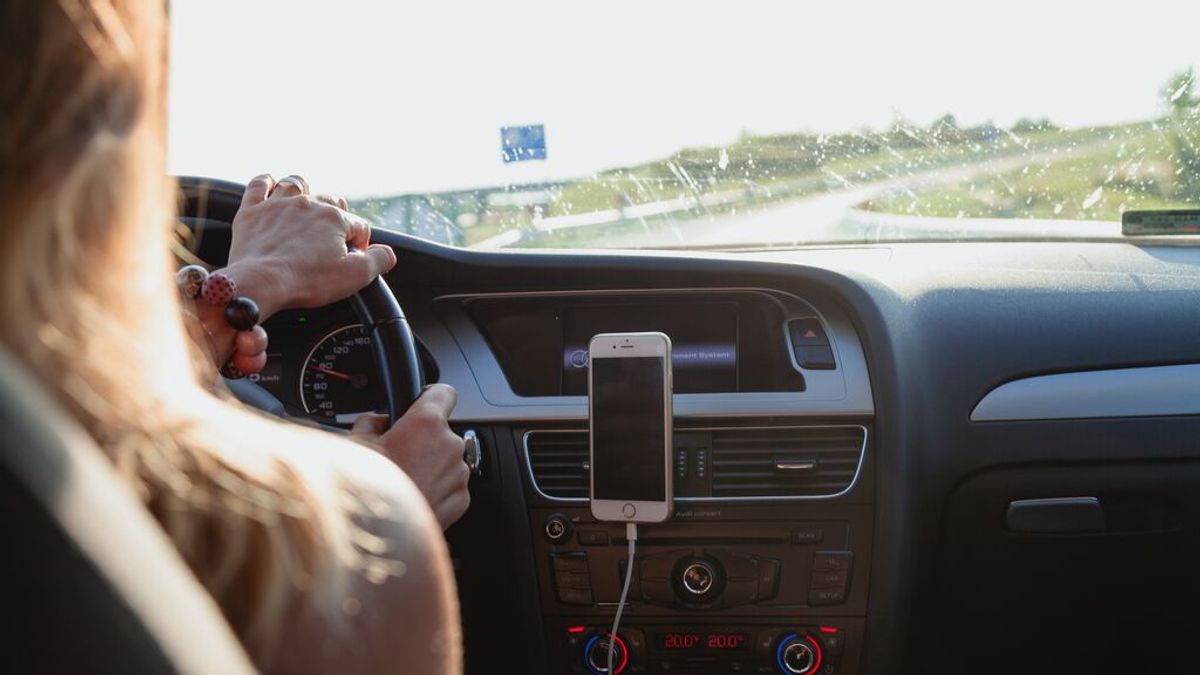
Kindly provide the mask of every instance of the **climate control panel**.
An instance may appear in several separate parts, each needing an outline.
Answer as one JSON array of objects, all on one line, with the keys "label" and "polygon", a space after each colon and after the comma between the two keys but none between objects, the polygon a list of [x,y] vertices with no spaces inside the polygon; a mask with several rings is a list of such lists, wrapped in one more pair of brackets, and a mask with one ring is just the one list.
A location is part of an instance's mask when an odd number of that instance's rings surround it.
[{"label": "climate control panel", "polygon": [[[597,522],[584,507],[549,507],[530,511],[548,673],[608,674],[608,645],[613,644],[613,672],[634,674],[700,675],[721,673],[856,675],[861,672],[870,577],[872,508],[867,502],[691,505],[677,509],[670,522],[641,526],[635,554],[631,561],[623,525]],[[627,577],[630,581],[621,626],[611,643],[608,635]]]},{"label": "climate control panel", "polygon": [[746,673],[796,675],[835,675],[839,673],[845,642],[845,634],[840,627],[828,625],[800,626],[720,626],[636,625],[620,629],[615,639],[606,626],[584,625],[566,626],[564,636],[567,672],[589,675],[608,675],[608,645],[613,644],[612,674],[685,673],[689,674]]}]

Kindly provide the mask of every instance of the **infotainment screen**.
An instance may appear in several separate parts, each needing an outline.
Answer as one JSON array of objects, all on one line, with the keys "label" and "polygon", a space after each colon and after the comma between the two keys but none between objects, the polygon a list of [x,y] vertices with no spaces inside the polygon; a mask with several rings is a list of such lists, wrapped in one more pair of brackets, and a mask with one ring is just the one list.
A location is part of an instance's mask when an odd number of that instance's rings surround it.
[{"label": "infotainment screen", "polygon": [[674,390],[679,393],[733,392],[738,390],[738,306],[731,302],[712,302],[663,305],[644,304],[615,306],[603,305],[567,306],[563,310],[562,394],[567,395],[585,395],[587,391],[588,344],[592,336],[601,333],[659,331],[668,335],[672,341]]}]

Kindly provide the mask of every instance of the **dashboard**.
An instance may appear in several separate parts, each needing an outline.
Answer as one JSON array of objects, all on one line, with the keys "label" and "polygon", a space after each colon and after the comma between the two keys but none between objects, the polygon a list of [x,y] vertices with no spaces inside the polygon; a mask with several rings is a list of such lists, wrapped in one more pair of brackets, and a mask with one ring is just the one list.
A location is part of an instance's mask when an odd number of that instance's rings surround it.
[{"label": "dashboard", "polygon": [[[929,673],[1194,672],[1185,646],[1200,622],[1190,603],[1200,587],[1200,302],[1200,250],[1139,242],[909,244],[741,253],[488,253],[453,249],[381,231],[404,263],[388,276],[438,376],[460,391],[452,425],[477,432],[486,457],[466,517],[447,532],[460,586],[468,672],[483,673],[515,664],[532,673],[603,673],[599,655],[615,638],[620,673]],[[623,528],[594,521],[587,510],[587,403],[579,383],[580,337],[601,330],[661,330],[679,335],[681,385],[675,396],[676,511],[671,521],[642,529],[629,608],[616,638],[607,633],[627,562]],[[277,316],[270,327],[274,384],[286,406],[318,419],[329,416],[302,382],[329,382],[334,420],[371,404],[370,387],[333,389],[329,371],[360,373],[349,310],[336,307]]]}]

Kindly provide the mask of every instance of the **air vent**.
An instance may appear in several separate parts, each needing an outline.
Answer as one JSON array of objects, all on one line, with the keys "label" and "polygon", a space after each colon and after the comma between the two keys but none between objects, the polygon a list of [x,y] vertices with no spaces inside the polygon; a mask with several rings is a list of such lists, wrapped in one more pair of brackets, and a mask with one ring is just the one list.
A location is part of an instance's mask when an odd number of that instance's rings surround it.
[{"label": "air vent", "polygon": [[865,446],[865,430],[861,427],[811,427],[807,428],[757,428],[712,430],[712,497],[719,498],[760,497],[819,497],[837,495],[850,487],[858,470]]},{"label": "air vent", "polygon": [[589,473],[589,454],[588,433],[584,431],[539,431],[528,433],[525,440],[527,459],[535,487],[545,496],[557,499],[586,499],[588,495]]},{"label": "air vent", "polygon": [[[757,499],[808,499],[837,496],[852,486],[865,450],[866,430],[858,426],[832,426],[828,427],[763,427],[692,429],[676,429],[676,453],[687,452],[692,458],[688,478],[675,478],[676,501],[690,501]],[[535,488],[545,497],[556,500],[586,501],[588,495],[589,467],[588,433],[584,430],[539,430],[528,432],[525,437],[526,460]],[[704,448],[711,448],[711,471],[706,477],[696,473],[695,456]]]}]

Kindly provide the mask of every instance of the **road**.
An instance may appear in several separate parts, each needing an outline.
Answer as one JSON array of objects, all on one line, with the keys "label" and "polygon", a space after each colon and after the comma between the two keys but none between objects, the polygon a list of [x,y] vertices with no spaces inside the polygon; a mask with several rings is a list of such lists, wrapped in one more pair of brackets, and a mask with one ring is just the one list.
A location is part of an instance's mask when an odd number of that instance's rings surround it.
[{"label": "road", "polygon": [[[609,248],[647,248],[667,246],[696,247],[717,247],[741,244],[795,244],[872,239],[871,233],[879,230],[878,218],[860,217],[867,214],[854,208],[867,201],[897,191],[910,190],[914,192],[934,187],[959,184],[980,176],[1011,172],[1026,166],[1053,163],[1081,153],[1091,151],[1112,141],[1104,141],[1028,154],[990,158],[971,164],[935,169],[808,196],[740,213],[734,212],[681,220],[678,226],[653,226],[646,231],[605,236],[598,230],[594,245]],[[890,224],[920,222],[924,230],[958,228],[953,219],[918,219],[899,217]],[[1003,227],[1004,220],[996,220],[997,232],[1013,233],[1014,227]],[[1011,221],[1013,226],[1025,221]],[[936,221],[946,221],[940,227]]]}]

